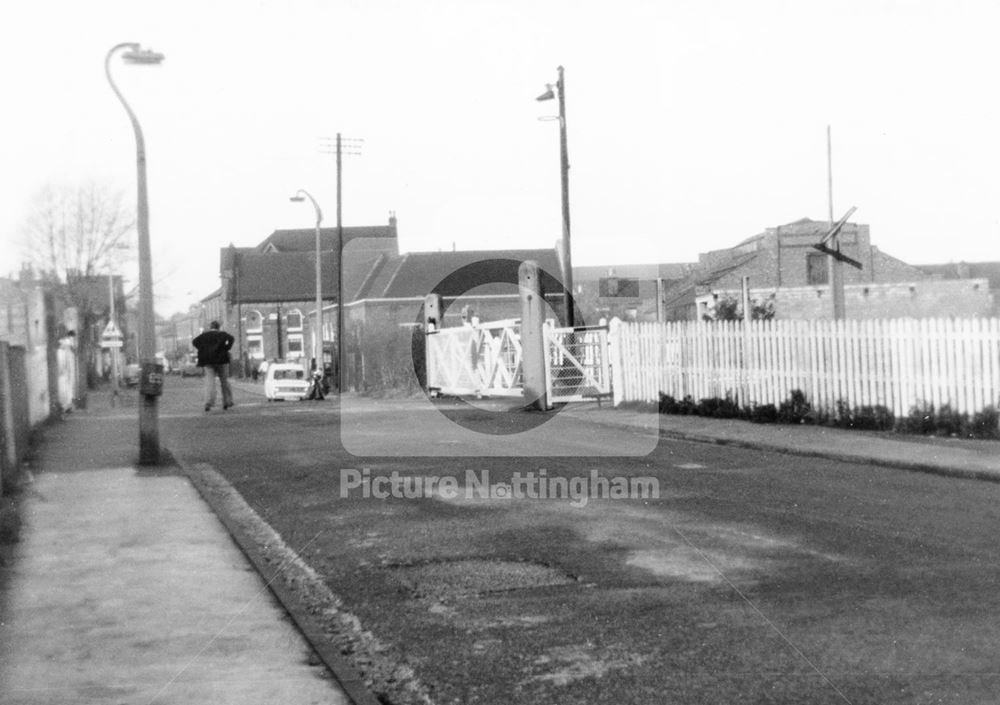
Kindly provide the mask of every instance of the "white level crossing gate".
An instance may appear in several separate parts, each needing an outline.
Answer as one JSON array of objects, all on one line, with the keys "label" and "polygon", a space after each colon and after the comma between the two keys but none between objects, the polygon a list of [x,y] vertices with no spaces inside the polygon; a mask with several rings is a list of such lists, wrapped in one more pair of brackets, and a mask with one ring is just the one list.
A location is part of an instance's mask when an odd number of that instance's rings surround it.
[{"label": "white level crossing gate", "polygon": [[448,395],[465,396],[521,396],[523,387],[522,376],[522,353],[519,331],[519,320],[509,320],[483,324],[439,329],[426,333],[427,386],[430,391]]},{"label": "white level crossing gate", "polygon": [[[486,323],[475,322],[458,327],[437,329],[426,334],[426,361],[428,390],[435,393],[458,396],[497,397],[521,397],[524,393],[524,366],[520,318]],[[546,393],[549,403],[557,403],[591,400],[612,395],[607,326],[563,328],[546,323],[543,327]]]},{"label": "white level crossing gate", "polygon": [[610,396],[612,392],[609,358],[608,326],[559,328],[547,323],[543,328],[545,344],[546,374],[545,373],[547,397],[552,403],[581,401]]}]

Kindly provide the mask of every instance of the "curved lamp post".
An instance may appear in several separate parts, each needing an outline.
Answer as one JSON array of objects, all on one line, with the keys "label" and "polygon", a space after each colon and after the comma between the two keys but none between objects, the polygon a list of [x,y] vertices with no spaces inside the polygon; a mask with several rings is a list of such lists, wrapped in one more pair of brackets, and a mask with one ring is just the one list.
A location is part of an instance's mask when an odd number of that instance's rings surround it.
[{"label": "curved lamp post", "polygon": [[322,303],[321,256],[321,225],[323,216],[319,205],[312,195],[301,189],[289,199],[293,202],[302,202],[308,199],[313,205],[316,217],[315,232],[315,283],[316,325],[314,347],[316,370],[321,376],[324,372],[323,359],[323,326]]},{"label": "curved lamp post", "polygon": [[152,283],[152,270],[150,248],[145,146],[142,130],[135,114],[112,79],[110,64],[113,55],[123,50],[122,57],[126,63],[151,65],[160,64],[164,58],[162,54],[143,49],[138,43],[127,42],[116,45],[109,50],[105,60],[105,71],[109,84],[128,114],[134,130],[137,154],[137,184],[138,192],[137,217],[139,272],[139,356],[143,376],[140,388],[141,403],[139,407],[139,463],[146,465],[158,464],[160,454],[158,424],[158,393],[151,393],[146,378],[155,367],[155,330]]},{"label": "curved lamp post", "polygon": [[547,91],[535,99],[543,102],[557,97],[559,110],[560,140],[561,191],[562,209],[562,238],[560,242],[560,261],[564,290],[564,299],[567,323],[571,328],[574,324],[574,317],[572,293],[573,289],[573,279],[570,234],[570,216],[568,174],[569,170],[565,106],[564,67],[557,67],[558,77],[556,84],[547,84]]}]

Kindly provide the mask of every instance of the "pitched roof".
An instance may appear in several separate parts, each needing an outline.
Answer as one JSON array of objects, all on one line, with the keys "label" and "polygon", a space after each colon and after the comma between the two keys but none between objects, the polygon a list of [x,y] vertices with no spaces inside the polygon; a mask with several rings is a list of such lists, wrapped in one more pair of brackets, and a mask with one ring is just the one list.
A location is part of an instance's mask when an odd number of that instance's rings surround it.
[{"label": "pitched roof", "polygon": [[[245,303],[277,302],[310,300],[315,297],[315,254],[307,252],[253,253],[237,254],[234,276],[232,296],[234,301]],[[335,252],[323,252],[321,258],[322,299],[335,300],[337,288]]]},{"label": "pitched roof", "polygon": [[[395,223],[387,226],[352,226],[343,228],[345,248],[350,243],[351,248],[390,251],[394,254],[398,253],[398,243]],[[314,227],[306,229],[288,229],[276,230],[254,249],[261,253],[316,252],[316,232]],[[320,250],[331,251],[337,248],[338,228],[320,228]]]},{"label": "pitched roof", "polygon": [[[763,232],[745,238],[730,249],[738,249],[759,241],[769,234],[777,234],[784,238],[806,235],[814,235],[818,237],[826,233],[831,226],[827,220],[820,221],[804,217],[797,220],[773,227],[769,227]],[[859,225],[853,222],[846,222],[842,232],[847,233],[854,231]]]},{"label": "pitched roof", "polygon": [[[289,252],[275,253],[243,252],[237,253],[232,288],[232,300],[242,303],[256,303],[302,301],[315,300],[315,252]],[[347,302],[357,299],[357,293],[378,262],[385,259],[385,255],[380,253],[347,251],[344,258],[344,297]],[[324,301],[337,301],[337,261],[335,251],[321,253],[321,295]]]},{"label": "pitched roof", "polygon": [[[421,298],[435,291],[445,297],[456,297],[473,289],[477,295],[515,294],[521,262],[532,260],[538,263],[543,272],[543,285],[548,292],[558,292],[559,260],[554,249],[495,250],[410,253],[398,256],[395,251],[395,240],[391,239],[392,248],[384,248],[385,238],[353,240],[344,250],[344,297],[346,302],[375,298]],[[250,303],[309,301],[315,298],[315,230],[278,232],[311,234],[312,240],[309,249],[280,251],[264,246],[271,238],[255,248],[222,248],[221,255],[223,276],[231,272],[232,280],[227,297],[235,302]],[[337,250],[321,250],[322,299],[335,302],[337,296]],[[278,244],[305,243],[300,234],[285,240],[278,238]]]},{"label": "pitched roof", "polygon": [[717,264],[710,268],[695,271],[692,275],[695,284],[699,286],[707,286],[714,283],[726,275],[736,270],[755,259],[760,253],[755,251],[744,254],[737,254],[728,260]]},{"label": "pitched roof", "polygon": [[358,294],[358,298],[407,298],[422,297],[434,291],[444,297],[456,297],[473,289],[480,295],[512,294],[511,285],[517,286],[519,267],[523,261],[534,260],[543,271],[543,287],[552,292],[561,289],[557,284],[560,269],[557,255],[554,249],[523,249],[519,250],[493,250],[442,252],[418,252],[387,258]]},{"label": "pitched roof", "polygon": [[742,267],[756,258],[761,253],[755,252],[741,254],[735,254],[724,261],[709,267],[705,266],[697,269],[684,279],[668,282],[664,295],[665,305],[668,309],[680,304],[692,303],[698,294],[699,287],[711,286],[725,276]]},{"label": "pitched roof", "polygon": [[[220,258],[222,275],[233,274],[228,295],[233,301],[244,303],[258,303],[315,300],[315,274],[316,228],[276,230],[255,247],[228,247],[222,249]],[[385,226],[344,226],[344,298],[350,302],[370,276],[376,262],[399,253],[395,217]],[[320,228],[321,274],[321,296],[325,301],[337,300],[337,262],[338,228]]]}]

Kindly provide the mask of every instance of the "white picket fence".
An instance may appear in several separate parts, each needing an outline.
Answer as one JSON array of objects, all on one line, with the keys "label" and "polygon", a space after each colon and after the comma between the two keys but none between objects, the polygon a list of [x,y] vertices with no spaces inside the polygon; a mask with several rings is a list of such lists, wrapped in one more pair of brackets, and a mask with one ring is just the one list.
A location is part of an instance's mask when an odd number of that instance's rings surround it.
[{"label": "white picket fence", "polygon": [[972,413],[1000,402],[1000,319],[918,319],[823,321],[754,321],[747,327],[741,322],[613,323],[610,336],[615,405],[625,401],[657,401],[662,393],[679,399],[733,396],[742,404],[779,404],[798,388],[816,409],[832,412],[841,399],[852,407],[882,405],[898,416],[908,414],[912,407],[932,403],[936,409],[947,403],[957,412]]}]

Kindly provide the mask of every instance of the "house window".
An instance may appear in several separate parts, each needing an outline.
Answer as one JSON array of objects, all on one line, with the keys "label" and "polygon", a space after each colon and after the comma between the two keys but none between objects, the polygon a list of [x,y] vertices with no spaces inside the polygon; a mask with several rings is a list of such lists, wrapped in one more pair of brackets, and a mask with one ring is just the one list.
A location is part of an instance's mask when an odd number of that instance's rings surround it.
[{"label": "house window", "polygon": [[828,283],[828,267],[827,256],[823,253],[818,252],[814,253],[806,253],[807,285],[824,285]]},{"label": "house window", "polygon": [[263,345],[263,340],[261,335],[247,335],[247,353],[251,359],[260,360],[264,358]]},{"label": "house window", "polygon": [[262,323],[263,319],[260,312],[255,310],[249,310],[246,316],[246,328],[247,332],[258,332],[262,330]]},{"label": "house window", "polygon": [[300,334],[290,334],[287,339],[287,359],[297,359],[303,357],[303,336]]},{"label": "house window", "polygon": [[289,331],[302,329],[302,316],[301,312],[297,310],[293,310],[288,313],[286,318],[287,326]]}]

